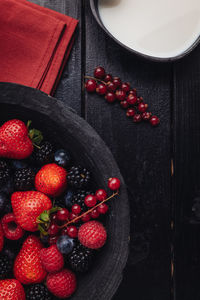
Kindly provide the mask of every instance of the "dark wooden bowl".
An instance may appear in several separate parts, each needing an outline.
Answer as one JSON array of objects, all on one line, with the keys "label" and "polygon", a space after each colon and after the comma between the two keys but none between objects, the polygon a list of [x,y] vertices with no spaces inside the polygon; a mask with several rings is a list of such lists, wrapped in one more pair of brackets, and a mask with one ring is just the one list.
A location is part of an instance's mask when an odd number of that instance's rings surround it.
[{"label": "dark wooden bowl", "polygon": [[129,208],[127,194],[123,179],[116,163],[111,153],[105,144],[99,136],[85,120],[81,118],[70,108],[65,105],[61,102],[37,90],[27,87],[9,83],[0,83],[0,124],[9,119],[18,118],[24,121],[31,119],[35,127],[41,129],[45,135],[64,147],[69,148],[77,162],[82,163],[89,167],[99,187],[106,188],[108,178],[111,176],[119,177],[122,183],[122,187],[120,192],[120,196],[112,200],[110,213],[107,219],[108,241],[100,253],[99,253],[92,269],[78,280],[78,289],[71,299],[76,300],[106,300],[111,299],[118,287],[122,279],[122,273],[126,263],[128,254],[129,234]]},{"label": "dark wooden bowl", "polygon": [[175,56],[171,57],[162,58],[145,54],[137,51],[127,46],[114,37],[104,25],[99,14],[98,5],[98,0],[90,0],[90,5],[92,13],[97,22],[107,35],[110,37],[121,46],[125,49],[135,54],[147,59],[160,62],[167,62],[176,60],[180,59],[191,52],[199,43],[200,41],[200,34],[199,37],[193,43],[190,47],[181,53]]}]

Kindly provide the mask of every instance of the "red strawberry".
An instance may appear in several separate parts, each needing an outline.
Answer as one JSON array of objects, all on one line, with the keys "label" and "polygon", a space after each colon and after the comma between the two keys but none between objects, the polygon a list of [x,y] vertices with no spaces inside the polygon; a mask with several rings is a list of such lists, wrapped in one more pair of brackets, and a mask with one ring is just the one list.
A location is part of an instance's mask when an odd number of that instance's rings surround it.
[{"label": "red strawberry", "polygon": [[4,280],[0,280],[0,299],[5,300],[25,300],[25,294],[24,289],[20,282],[18,280],[12,279],[8,279]]},{"label": "red strawberry", "polygon": [[7,239],[16,240],[20,239],[23,235],[24,234],[24,230],[18,225],[20,224],[16,224],[16,220],[14,215],[13,213],[9,213],[5,215],[4,216],[1,222],[4,234]]},{"label": "red strawberry", "polygon": [[50,196],[58,196],[63,193],[66,188],[67,184],[67,173],[65,169],[61,167],[54,163],[50,164],[48,164],[43,166],[36,175],[35,180],[35,186],[37,190],[46,194]]},{"label": "red strawberry", "polygon": [[14,268],[13,270],[15,278],[24,284],[39,283],[43,281],[46,276],[46,272],[43,267],[41,263],[40,256],[40,250],[42,249],[42,245],[40,241],[36,236],[30,235],[25,241],[20,251],[15,260],[14,264]]},{"label": "red strawberry", "polygon": [[33,150],[33,145],[28,135],[28,130],[26,126],[21,120],[13,119],[14,120],[10,120],[3,124],[0,128],[0,156],[3,157],[11,158],[16,159],[22,159],[26,158],[31,155],[31,154]]},{"label": "red strawberry", "polygon": [[100,222],[96,221],[90,221],[88,222],[83,224],[79,229],[78,234],[78,238],[81,244],[88,248],[95,249],[101,248],[105,243],[107,238],[107,234],[105,229],[103,225]]},{"label": "red strawberry", "polygon": [[23,229],[29,231],[33,231],[31,232],[37,231],[38,227],[37,223],[36,222],[37,217],[45,210],[47,210],[51,209],[52,205],[51,200],[45,195],[39,192],[35,191],[27,191],[25,192],[16,192],[12,194],[11,199],[12,206],[16,221]]},{"label": "red strawberry", "polygon": [[3,230],[0,222],[0,252],[3,248],[4,244],[4,237]]},{"label": "red strawberry", "polygon": [[67,298],[71,296],[74,292],[76,288],[76,279],[75,274],[71,271],[67,269],[63,269],[63,270],[59,272],[53,273],[48,274],[46,283],[47,287],[52,294],[59,298]]},{"label": "red strawberry", "polygon": [[56,245],[53,245],[48,248],[45,248],[41,249],[40,254],[41,261],[43,266],[47,272],[54,272],[59,271],[63,268],[64,264],[64,260],[63,256],[59,251]]}]

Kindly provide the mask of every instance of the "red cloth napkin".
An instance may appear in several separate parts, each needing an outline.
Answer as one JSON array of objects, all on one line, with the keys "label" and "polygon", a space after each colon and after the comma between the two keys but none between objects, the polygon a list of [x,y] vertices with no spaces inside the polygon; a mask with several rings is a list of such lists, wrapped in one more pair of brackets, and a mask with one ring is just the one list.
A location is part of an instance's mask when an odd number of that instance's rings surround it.
[{"label": "red cloth napkin", "polygon": [[4,0],[0,2],[0,81],[5,82],[12,82],[21,84],[36,88],[41,90],[48,94],[53,94],[62,71],[70,53],[74,39],[74,34],[78,21],[70,17],[37,5],[24,0]]}]

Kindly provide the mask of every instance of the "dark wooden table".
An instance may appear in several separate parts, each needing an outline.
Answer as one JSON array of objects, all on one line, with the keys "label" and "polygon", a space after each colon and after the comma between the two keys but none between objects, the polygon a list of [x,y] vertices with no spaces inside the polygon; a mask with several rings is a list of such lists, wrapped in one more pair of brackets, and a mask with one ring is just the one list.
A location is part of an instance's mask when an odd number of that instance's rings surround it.
[{"label": "dark wooden table", "polygon": [[[130,253],[122,284],[113,300],[119,300],[123,299],[130,300],[200,300],[200,225],[190,223],[192,202],[200,189],[200,45],[190,55],[176,62],[170,63],[157,63],[144,60],[124,50],[104,34],[97,24],[91,13],[88,0],[35,0],[34,2],[79,19],[80,22],[76,37],[76,42],[56,93],[56,97],[73,108],[94,127],[110,148],[120,168],[126,182],[129,194],[131,217],[131,232]],[[82,83],[84,74],[92,74],[96,65],[102,65],[109,72],[125,81],[129,81],[133,85],[149,104],[151,110],[157,114],[161,120],[160,127],[152,128],[146,124],[135,125],[127,119],[124,113],[119,107],[106,104],[104,100],[95,95],[89,95],[82,90]]]}]

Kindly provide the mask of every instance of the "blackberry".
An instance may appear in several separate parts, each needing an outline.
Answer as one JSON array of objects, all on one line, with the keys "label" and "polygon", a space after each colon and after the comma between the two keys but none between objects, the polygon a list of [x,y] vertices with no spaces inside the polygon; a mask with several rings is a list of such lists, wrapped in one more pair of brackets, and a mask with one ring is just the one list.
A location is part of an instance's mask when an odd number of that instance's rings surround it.
[{"label": "blackberry", "polygon": [[72,166],[67,176],[68,182],[69,185],[75,188],[81,188],[88,185],[90,181],[91,176],[89,171],[87,169],[80,166]]},{"label": "blackberry", "polygon": [[23,191],[32,189],[34,186],[35,172],[30,168],[22,168],[24,169],[19,169],[15,171],[14,176],[14,186],[15,190]]},{"label": "blackberry", "polygon": [[5,160],[0,160],[0,185],[3,185],[4,184],[9,180],[10,176],[10,168],[8,164]]},{"label": "blackberry", "polygon": [[62,198],[56,198],[54,204],[54,206],[56,206],[60,207],[65,208],[65,206],[64,199]]},{"label": "blackberry", "polygon": [[31,286],[30,286],[27,291],[26,294],[26,300],[51,300],[52,298],[47,288],[42,284],[35,284]]},{"label": "blackberry", "polygon": [[54,152],[53,146],[50,142],[46,141],[41,144],[39,149],[37,148],[36,147],[32,155],[32,159],[39,165],[41,165],[45,164],[50,163],[53,161],[53,150]]},{"label": "blackberry", "polygon": [[89,267],[90,267],[93,260],[94,254],[94,250],[90,249],[85,247],[79,243],[80,244],[77,244],[72,251],[68,256],[68,260],[69,264],[73,271],[78,272],[84,272],[88,271]]},{"label": "blackberry", "polygon": [[86,211],[87,209],[86,205],[84,204],[84,200],[86,196],[90,194],[94,195],[94,193],[90,191],[82,190],[78,190],[73,194],[72,198],[71,203],[72,201],[72,205],[77,204],[81,206],[82,211]]},{"label": "blackberry", "polygon": [[1,254],[0,257],[0,279],[3,279],[7,277],[11,271],[12,269],[12,263],[7,255],[5,255]]}]

